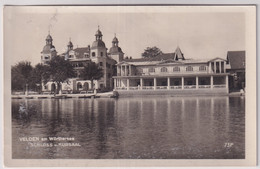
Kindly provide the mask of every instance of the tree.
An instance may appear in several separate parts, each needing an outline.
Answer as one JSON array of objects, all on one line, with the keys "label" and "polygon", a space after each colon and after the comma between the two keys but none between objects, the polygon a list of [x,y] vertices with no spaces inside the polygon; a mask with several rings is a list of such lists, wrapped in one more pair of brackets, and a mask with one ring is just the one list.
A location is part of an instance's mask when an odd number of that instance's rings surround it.
[{"label": "tree", "polygon": [[90,80],[91,82],[91,87],[93,90],[93,82],[94,80],[98,80],[102,78],[103,76],[103,72],[102,68],[101,68],[96,64],[93,62],[88,63],[85,67],[84,65],[84,68],[81,73],[81,77],[85,80]]},{"label": "tree", "polygon": [[40,63],[38,64],[34,67],[32,71],[30,80],[31,84],[32,87],[33,85],[36,89],[39,85],[41,90],[42,83],[46,84],[48,82],[50,75],[50,67],[49,65],[45,65]]},{"label": "tree", "polygon": [[64,58],[59,56],[55,56],[48,62],[49,68],[49,72],[50,76],[49,80],[54,82],[56,83],[58,87],[58,90],[61,94],[61,83],[67,82],[69,78],[75,77],[75,73],[73,67],[69,61],[64,59]]},{"label": "tree", "polygon": [[142,57],[147,58],[152,58],[157,56],[163,54],[161,50],[155,46],[153,47],[147,47],[144,52],[143,54],[142,52]]},{"label": "tree", "polygon": [[12,90],[25,90],[26,92],[26,96],[28,93],[28,85],[30,80],[31,74],[33,67],[32,67],[30,62],[26,61],[22,61],[20,62],[14,66],[12,66],[11,71],[11,80]]}]

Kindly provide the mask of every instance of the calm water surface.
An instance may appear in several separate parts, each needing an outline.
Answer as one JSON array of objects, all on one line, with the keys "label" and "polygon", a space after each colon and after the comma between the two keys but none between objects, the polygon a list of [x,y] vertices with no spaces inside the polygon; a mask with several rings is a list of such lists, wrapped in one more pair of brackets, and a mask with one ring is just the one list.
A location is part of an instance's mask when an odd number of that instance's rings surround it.
[{"label": "calm water surface", "polygon": [[[44,159],[64,158],[77,159],[169,159],[238,159],[245,158],[245,101],[244,97],[150,97],[145,98],[93,99],[48,99],[12,100],[12,144],[13,158]],[[24,137],[33,137],[46,138],[50,136],[75,138],[75,141],[21,141],[20,139]],[[57,146],[49,147],[45,144],[69,143],[76,143],[81,146]],[[20,107],[24,107],[27,111],[19,111]],[[29,143],[34,143],[38,146],[33,146]]]}]

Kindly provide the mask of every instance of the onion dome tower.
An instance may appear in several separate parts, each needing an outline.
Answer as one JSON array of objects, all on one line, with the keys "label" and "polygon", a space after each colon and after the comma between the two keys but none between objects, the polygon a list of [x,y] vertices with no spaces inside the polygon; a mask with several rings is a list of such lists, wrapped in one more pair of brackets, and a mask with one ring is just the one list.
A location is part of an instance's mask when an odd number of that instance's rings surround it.
[{"label": "onion dome tower", "polygon": [[103,36],[101,31],[100,30],[98,25],[98,29],[95,35],[96,36],[96,40],[92,43],[91,50],[91,58],[104,57],[108,56],[107,55],[107,49],[104,42],[102,40],[102,36]]},{"label": "onion dome tower", "polygon": [[117,61],[117,63],[123,60],[124,54],[121,48],[118,46],[119,42],[117,36],[116,38],[116,34],[112,41],[112,46],[109,51],[109,54],[111,58]]},{"label": "onion dome tower", "polygon": [[43,49],[41,53],[41,61],[44,65],[45,64],[51,60],[52,58],[53,57],[57,55],[57,52],[54,45],[53,44],[53,40],[50,34],[51,33],[49,33],[46,38],[46,44]]},{"label": "onion dome tower", "polygon": [[65,60],[69,59],[69,53],[72,49],[73,51],[73,43],[71,41],[71,37],[67,45],[67,50],[65,56]]}]

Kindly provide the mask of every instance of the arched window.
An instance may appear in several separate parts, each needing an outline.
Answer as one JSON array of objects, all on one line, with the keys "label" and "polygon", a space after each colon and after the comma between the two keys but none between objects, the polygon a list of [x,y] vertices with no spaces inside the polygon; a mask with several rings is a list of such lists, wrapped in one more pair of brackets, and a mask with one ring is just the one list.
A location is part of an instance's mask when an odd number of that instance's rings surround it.
[{"label": "arched window", "polygon": [[95,57],[95,52],[92,52],[92,57]]},{"label": "arched window", "polygon": [[162,67],[161,70],[161,72],[167,72],[167,68],[166,67]]},{"label": "arched window", "polygon": [[186,71],[193,71],[193,67],[191,66],[187,66],[186,69]]},{"label": "arched window", "polygon": [[155,72],[155,68],[151,67],[153,68],[149,68],[149,72]]},{"label": "arched window", "polygon": [[179,72],[180,71],[180,67],[176,66],[178,67],[174,67],[173,70],[173,72]]},{"label": "arched window", "polygon": [[206,71],[206,66],[200,66],[199,69],[199,71]]}]

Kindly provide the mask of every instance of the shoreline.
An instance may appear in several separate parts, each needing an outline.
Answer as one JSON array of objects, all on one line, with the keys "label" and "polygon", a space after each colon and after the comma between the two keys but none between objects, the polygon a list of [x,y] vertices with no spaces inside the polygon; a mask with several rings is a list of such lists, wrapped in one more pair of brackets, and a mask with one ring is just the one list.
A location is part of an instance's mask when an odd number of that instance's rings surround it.
[{"label": "shoreline", "polygon": [[[58,94],[54,96],[53,94],[36,94],[25,96],[27,95],[11,95],[11,98],[14,99],[64,99],[77,98],[79,99],[84,98],[82,99],[91,98],[107,98],[130,97],[135,97],[146,96],[148,95],[135,95],[137,96],[131,95],[125,95],[121,96],[112,91],[112,92],[101,93],[93,94],[62,94],[60,95]],[[218,95],[214,94],[211,95],[207,94],[207,96],[229,96],[238,97],[245,96],[245,93],[237,92],[230,92],[232,93]],[[165,95],[152,94],[148,96],[163,96],[177,97],[190,96],[186,94],[182,94],[172,95],[171,94]],[[195,96],[206,96],[198,93],[197,95],[192,95]]]}]

